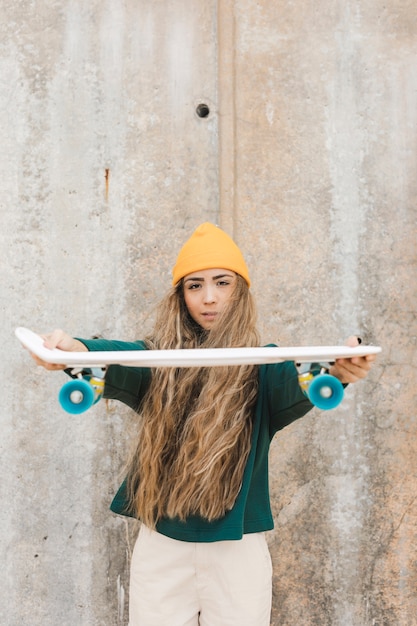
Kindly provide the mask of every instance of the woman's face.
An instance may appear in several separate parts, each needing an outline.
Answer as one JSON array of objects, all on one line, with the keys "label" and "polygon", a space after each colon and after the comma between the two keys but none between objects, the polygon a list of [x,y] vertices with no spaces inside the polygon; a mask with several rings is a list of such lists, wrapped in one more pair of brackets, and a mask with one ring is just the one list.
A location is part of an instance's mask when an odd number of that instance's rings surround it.
[{"label": "woman's face", "polygon": [[189,313],[193,320],[205,330],[210,330],[215,322],[217,317],[223,310],[229,301],[235,287],[237,277],[236,273],[230,270],[222,269],[211,269],[207,270],[200,270],[187,275],[183,279],[184,298]]}]

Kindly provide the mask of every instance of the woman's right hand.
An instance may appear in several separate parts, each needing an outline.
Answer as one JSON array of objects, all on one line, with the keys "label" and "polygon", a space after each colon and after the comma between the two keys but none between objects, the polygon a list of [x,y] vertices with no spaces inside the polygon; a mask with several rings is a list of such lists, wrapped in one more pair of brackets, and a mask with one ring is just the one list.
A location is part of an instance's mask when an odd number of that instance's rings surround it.
[{"label": "woman's right hand", "polygon": [[[44,346],[51,350],[56,348],[61,350],[73,352],[76,351],[89,351],[83,343],[72,337],[59,328],[49,333],[41,336],[44,340]],[[38,365],[43,367],[48,370],[54,371],[55,370],[64,370],[68,366],[49,363],[44,361],[32,353],[31,356]]]}]

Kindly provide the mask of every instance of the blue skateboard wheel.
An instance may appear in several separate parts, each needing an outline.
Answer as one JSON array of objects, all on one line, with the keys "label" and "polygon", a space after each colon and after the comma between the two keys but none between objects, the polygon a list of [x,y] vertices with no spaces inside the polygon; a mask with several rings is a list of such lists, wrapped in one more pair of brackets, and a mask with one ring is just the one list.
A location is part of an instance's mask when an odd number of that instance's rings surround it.
[{"label": "blue skateboard wheel", "polygon": [[331,375],[327,374],[322,374],[314,377],[309,386],[308,391],[308,395],[310,400],[314,405],[323,410],[329,410],[334,408],[339,405],[343,398],[344,394],[344,389],[342,384],[338,379]]},{"label": "blue skateboard wheel", "polygon": [[93,405],[95,397],[94,391],[91,385],[87,381],[80,379],[75,379],[68,382],[61,388],[59,395],[59,401],[62,408],[67,412],[71,414],[79,414],[85,412]]}]

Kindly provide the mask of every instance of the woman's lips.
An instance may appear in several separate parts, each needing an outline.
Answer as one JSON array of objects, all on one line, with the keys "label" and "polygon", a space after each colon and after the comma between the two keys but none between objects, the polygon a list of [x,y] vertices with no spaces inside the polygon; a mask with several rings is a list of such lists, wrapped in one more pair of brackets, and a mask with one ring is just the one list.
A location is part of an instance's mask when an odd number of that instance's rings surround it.
[{"label": "woman's lips", "polygon": [[217,312],[204,312],[206,313],[202,313],[202,315],[206,320],[215,319],[216,315],[217,317]]}]

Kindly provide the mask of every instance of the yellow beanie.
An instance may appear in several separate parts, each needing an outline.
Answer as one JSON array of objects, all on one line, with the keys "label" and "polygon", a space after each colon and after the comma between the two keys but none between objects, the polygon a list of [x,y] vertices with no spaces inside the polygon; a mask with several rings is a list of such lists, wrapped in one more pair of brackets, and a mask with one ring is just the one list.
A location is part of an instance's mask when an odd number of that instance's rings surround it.
[{"label": "yellow beanie", "polygon": [[223,230],[207,222],[199,226],[180,250],[176,263],[173,269],[173,285],[177,284],[181,278],[195,271],[218,268],[231,270],[241,275],[250,287],[250,280],[247,267],[241,252],[237,245],[234,242]]}]

